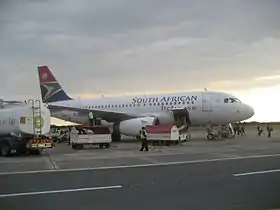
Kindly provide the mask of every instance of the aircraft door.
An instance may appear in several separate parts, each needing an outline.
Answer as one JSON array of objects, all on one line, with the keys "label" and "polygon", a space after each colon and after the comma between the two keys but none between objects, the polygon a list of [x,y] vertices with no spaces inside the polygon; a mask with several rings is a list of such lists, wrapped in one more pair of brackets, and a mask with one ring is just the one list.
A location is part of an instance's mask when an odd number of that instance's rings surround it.
[{"label": "aircraft door", "polygon": [[202,111],[212,111],[212,95],[213,94],[209,93],[206,92],[202,94]]}]

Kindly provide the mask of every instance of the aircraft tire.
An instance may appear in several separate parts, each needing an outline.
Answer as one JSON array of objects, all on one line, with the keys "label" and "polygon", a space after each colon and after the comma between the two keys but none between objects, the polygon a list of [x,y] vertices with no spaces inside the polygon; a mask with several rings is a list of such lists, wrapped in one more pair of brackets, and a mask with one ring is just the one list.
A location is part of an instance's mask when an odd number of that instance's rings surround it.
[{"label": "aircraft tire", "polygon": [[207,135],[207,139],[211,141],[212,140],[214,139],[214,136],[212,135]]},{"label": "aircraft tire", "polygon": [[121,141],[121,135],[118,133],[113,133],[112,132],[111,137],[112,142],[117,142]]}]

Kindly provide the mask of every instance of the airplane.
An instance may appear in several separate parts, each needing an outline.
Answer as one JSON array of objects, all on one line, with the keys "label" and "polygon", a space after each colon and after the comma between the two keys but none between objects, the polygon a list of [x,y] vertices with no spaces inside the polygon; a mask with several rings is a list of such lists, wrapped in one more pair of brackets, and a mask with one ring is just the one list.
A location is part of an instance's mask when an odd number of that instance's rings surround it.
[{"label": "airplane", "polygon": [[254,114],[254,109],[250,106],[242,102],[235,96],[223,92],[211,91],[200,91],[169,93],[131,96],[117,97],[107,97],[87,99],[73,99],[66,93],[47,65],[37,66],[41,93],[42,101],[47,104],[51,112],[51,116],[56,118],[75,123],[84,124],[88,124],[89,120],[89,112],[93,112],[93,115],[101,119],[101,125],[110,128],[112,141],[120,141],[121,135],[130,136],[137,136],[141,127],[146,125],[169,124],[173,124],[179,119],[184,119],[185,123],[192,126],[199,125],[206,125],[210,123],[215,124],[227,124],[242,121],[251,118]]}]

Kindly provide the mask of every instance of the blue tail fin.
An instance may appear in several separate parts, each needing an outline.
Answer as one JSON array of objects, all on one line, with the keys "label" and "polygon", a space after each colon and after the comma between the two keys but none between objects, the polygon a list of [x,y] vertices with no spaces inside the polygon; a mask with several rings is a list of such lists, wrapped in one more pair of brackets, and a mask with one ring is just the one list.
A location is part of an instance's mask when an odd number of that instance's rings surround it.
[{"label": "blue tail fin", "polygon": [[69,100],[73,100],[72,98],[68,96],[61,86],[57,81],[47,66],[38,66],[38,72],[40,85],[41,93],[41,97],[43,102],[45,103],[62,101]]}]

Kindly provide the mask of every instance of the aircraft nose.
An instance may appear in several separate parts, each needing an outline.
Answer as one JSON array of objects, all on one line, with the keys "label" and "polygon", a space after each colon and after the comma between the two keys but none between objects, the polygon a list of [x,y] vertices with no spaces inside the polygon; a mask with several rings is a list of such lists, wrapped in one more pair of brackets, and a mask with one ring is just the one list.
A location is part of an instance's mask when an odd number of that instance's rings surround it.
[{"label": "aircraft nose", "polygon": [[245,114],[247,117],[247,119],[251,118],[255,113],[253,107],[249,106],[250,105],[245,104]]}]

